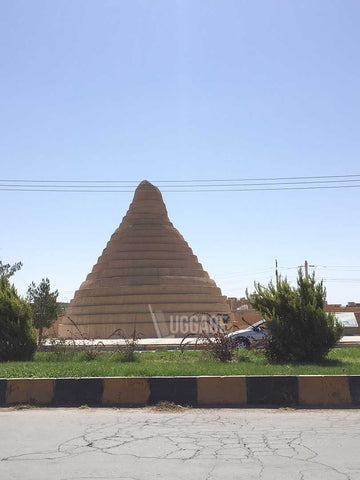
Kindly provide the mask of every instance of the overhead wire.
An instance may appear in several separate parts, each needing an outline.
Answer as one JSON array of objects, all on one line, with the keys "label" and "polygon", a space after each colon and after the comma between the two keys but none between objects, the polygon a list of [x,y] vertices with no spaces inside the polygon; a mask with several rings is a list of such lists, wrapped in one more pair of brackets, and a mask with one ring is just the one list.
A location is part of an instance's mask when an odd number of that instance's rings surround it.
[{"label": "overhead wire", "polygon": [[[203,182],[213,182],[217,181],[224,182],[237,181],[235,182],[250,181],[262,181],[285,180],[296,180],[315,179],[338,178],[347,178],[360,177],[360,174],[347,174],[345,175],[334,175],[312,176],[275,177],[246,178],[237,179],[233,178],[229,179],[199,179],[165,180],[150,180],[151,182],[160,183],[180,183]],[[39,183],[113,183],[133,183],[137,184],[142,180],[37,180],[25,179],[19,180],[9,179],[5,180],[0,178],[0,182],[17,182],[30,183],[34,182]]]},{"label": "overhead wire", "polygon": [[[360,188],[360,185],[333,185],[331,186],[319,186],[297,187],[264,188],[244,188],[236,189],[232,188],[226,189],[225,188],[219,189],[194,189],[178,190],[174,189],[168,190],[163,190],[164,193],[170,193],[174,192],[183,193],[189,193],[196,192],[200,193],[213,192],[238,192],[261,191],[279,191],[302,190],[311,190],[334,189]],[[0,187],[0,191],[11,191],[34,192],[57,192],[80,193],[133,193],[135,190],[97,190],[93,189],[89,190],[81,189],[68,189],[60,188],[56,189],[52,188],[8,188]]]},{"label": "overhead wire", "polygon": [[[360,179],[356,179],[354,180],[336,180],[304,181],[290,182],[248,183],[229,183],[225,185],[218,184],[214,184],[210,183],[205,185],[196,184],[191,186],[192,189],[196,187],[204,188],[215,187],[236,187],[243,186],[247,187],[249,186],[290,185],[299,185],[333,183],[339,183],[360,182]],[[19,183],[7,183],[1,184],[0,182],[0,187],[23,187],[23,185]],[[26,184],[26,188],[36,188],[40,186],[36,181],[34,184]],[[77,188],[85,188],[92,187],[89,181],[89,185],[82,185],[78,184],[73,186]],[[189,185],[179,184],[174,187],[178,188],[189,188]],[[56,188],[67,188],[66,182],[62,182],[62,185],[57,185]],[[96,185],[96,188],[109,188],[109,185]],[[41,185],[41,188],[51,188],[53,185]],[[166,185],[161,188],[175,188],[172,186]],[[130,186],[119,186],[117,188],[127,188]],[[114,189],[114,186],[110,187]]]},{"label": "overhead wire", "polygon": [[[353,188],[360,188],[360,174],[307,176],[291,177],[276,177],[229,179],[220,179],[204,180],[200,179],[182,180],[164,180],[152,181],[156,184],[161,184],[161,189],[165,192],[212,192],[255,191],[300,190]],[[139,182],[132,180],[58,180],[0,179],[0,191],[64,192],[97,193],[131,193]],[[142,188],[148,188],[145,184]]]}]

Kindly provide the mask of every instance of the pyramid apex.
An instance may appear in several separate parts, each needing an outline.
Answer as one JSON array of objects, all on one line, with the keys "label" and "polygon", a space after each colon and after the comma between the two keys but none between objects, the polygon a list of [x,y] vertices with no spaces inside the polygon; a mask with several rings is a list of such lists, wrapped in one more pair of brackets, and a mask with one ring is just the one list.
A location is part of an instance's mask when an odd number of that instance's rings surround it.
[{"label": "pyramid apex", "polygon": [[162,222],[169,222],[165,205],[160,190],[154,185],[146,180],[140,182],[135,191],[133,199],[126,216],[123,221],[127,224],[133,222],[144,222],[149,216],[154,215]]},{"label": "pyramid apex", "polygon": [[144,180],[140,182],[136,189],[136,192],[144,190],[148,191],[150,190],[159,191],[159,189],[157,187],[147,180]]},{"label": "pyramid apex", "polygon": [[135,191],[134,198],[133,202],[134,201],[136,201],[148,199],[160,201],[162,203],[163,203],[162,196],[160,190],[154,185],[148,181],[144,180],[140,182]]}]

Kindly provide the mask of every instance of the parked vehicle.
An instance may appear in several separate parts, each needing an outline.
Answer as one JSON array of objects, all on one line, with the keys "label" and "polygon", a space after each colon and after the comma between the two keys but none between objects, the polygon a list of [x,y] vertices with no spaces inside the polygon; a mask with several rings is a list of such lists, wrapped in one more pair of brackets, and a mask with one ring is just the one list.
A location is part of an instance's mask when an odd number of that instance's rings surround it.
[{"label": "parked vehicle", "polygon": [[263,319],[244,329],[239,330],[229,333],[229,337],[236,341],[236,348],[245,348],[251,346],[261,346],[262,341],[266,339],[269,334],[268,330],[264,326],[266,320]]}]

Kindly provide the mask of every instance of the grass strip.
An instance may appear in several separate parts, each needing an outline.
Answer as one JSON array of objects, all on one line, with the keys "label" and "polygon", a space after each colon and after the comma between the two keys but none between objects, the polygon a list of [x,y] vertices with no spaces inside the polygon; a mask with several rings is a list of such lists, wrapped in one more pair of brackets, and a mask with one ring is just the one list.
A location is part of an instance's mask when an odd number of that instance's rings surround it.
[{"label": "grass strip", "polygon": [[84,352],[67,352],[60,354],[37,352],[33,361],[25,362],[6,362],[0,363],[0,378],[22,378],[35,377],[46,378],[75,377],[148,376],[189,376],[212,375],[328,375],[335,374],[360,375],[360,347],[351,347],[349,348],[335,349],[330,352],[327,360],[321,364],[269,364],[262,352],[242,350],[237,352],[232,362],[224,363],[215,360],[208,352],[200,351],[187,351],[182,354],[178,351],[160,352],[149,352],[135,353],[133,362],[125,362],[115,353],[101,353],[90,361]]}]

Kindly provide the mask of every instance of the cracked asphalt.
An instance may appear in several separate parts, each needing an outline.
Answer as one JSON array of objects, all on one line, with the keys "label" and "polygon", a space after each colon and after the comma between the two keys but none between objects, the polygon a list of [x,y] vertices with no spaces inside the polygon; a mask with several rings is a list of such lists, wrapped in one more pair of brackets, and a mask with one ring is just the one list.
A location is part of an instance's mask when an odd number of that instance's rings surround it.
[{"label": "cracked asphalt", "polygon": [[177,411],[159,411],[152,409],[68,409],[0,410],[0,480],[112,480],[116,479],[129,480],[181,479],[222,480],[235,479],[310,480],[360,480],[360,418],[358,410],[220,409],[184,409]]}]

